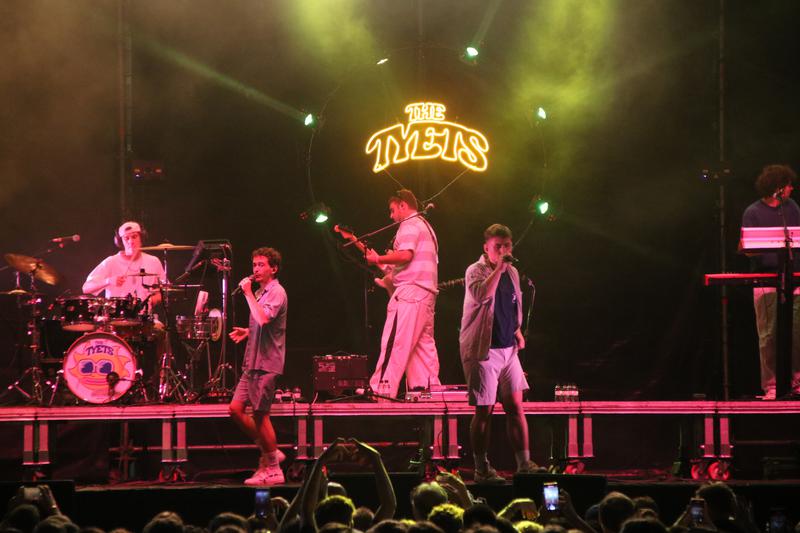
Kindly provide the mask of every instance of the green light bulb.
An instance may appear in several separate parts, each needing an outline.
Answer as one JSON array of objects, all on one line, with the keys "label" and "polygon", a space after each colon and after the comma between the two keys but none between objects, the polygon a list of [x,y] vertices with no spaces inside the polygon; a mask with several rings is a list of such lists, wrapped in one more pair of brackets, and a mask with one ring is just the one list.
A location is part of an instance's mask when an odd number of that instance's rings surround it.
[{"label": "green light bulb", "polygon": [[549,209],[549,202],[545,201],[541,201],[540,203],[539,201],[537,208],[540,214],[542,215],[546,214]]}]

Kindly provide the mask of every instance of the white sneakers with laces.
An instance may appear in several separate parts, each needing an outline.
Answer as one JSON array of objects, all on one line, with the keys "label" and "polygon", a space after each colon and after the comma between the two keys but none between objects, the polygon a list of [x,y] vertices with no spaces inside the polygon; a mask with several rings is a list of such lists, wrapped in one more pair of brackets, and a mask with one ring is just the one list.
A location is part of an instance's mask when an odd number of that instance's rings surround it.
[{"label": "white sneakers with laces", "polygon": [[255,472],[253,476],[244,481],[244,485],[255,486],[271,486],[285,483],[285,478],[282,470],[278,467],[267,467],[263,468],[260,468]]},{"label": "white sneakers with laces", "polygon": [[262,455],[259,460],[259,467],[252,476],[244,481],[244,485],[255,486],[268,486],[281,484],[285,483],[285,478],[279,464],[286,459],[285,454],[278,448],[275,453],[278,465],[270,466],[266,457]]}]

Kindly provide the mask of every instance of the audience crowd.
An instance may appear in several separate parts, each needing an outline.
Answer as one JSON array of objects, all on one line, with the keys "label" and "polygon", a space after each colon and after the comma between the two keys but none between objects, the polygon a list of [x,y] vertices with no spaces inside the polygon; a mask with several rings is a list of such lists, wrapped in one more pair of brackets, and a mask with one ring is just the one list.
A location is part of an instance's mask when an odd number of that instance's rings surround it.
[{"label": "audience crowd", "polygon": [[[349,533],[355,531],[371,533],[736,533],[800,533],[800,526],[790,522],[792,510],[776,511],[764,528],[756,525],[751,508],[726,484],[718,482],[702,485],[687,504],[686,509],[672,525],[663,521],[657,503],[650,497],[631,498],[620,492],[610,492],[581,515],[574,508],[570,495],[561,488],[555,511],[526,498],[513,500],[502,509],[496,510],[472,495],[460,476],[447,472],[440,472],[435,479],[416,486],[409,496],[412,512],[411,517],[396,517],[397,497],[379,452],[357,439],[340,439],[330,445],[310,468],[302,485],[291,502],[281,497],[272,497],[263,513],[246,517],[233,513],[221,513],[204,525],[186,523],[182,517],[171,511],[160,512],[144,526],[141,533]],[[48,485],[22,486],[10,501],[0,527],[0,533],[106,533],[101,529],[87,525],[79,526],[62,513]],[[355,506],[342,485],[327,480],[327,469],[339,462],[360,463],[374,474],[379,505],[376,509]],[[108,533],[132,533],[124,529],[113,529]]]}]

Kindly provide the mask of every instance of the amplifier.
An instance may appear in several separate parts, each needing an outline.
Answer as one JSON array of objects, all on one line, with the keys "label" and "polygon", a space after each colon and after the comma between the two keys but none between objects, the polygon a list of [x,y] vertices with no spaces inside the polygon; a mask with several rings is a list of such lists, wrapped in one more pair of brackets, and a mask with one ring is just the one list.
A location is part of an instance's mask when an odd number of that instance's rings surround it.
[{"label": "amplifier", "polygon": [[368,357],[364,355],[324,355],[313,357],[313,385],[315,392],[325,392],[335,395],[341,395],[347,391],[351,392],[358,388],[366,388],[368,384]]}]

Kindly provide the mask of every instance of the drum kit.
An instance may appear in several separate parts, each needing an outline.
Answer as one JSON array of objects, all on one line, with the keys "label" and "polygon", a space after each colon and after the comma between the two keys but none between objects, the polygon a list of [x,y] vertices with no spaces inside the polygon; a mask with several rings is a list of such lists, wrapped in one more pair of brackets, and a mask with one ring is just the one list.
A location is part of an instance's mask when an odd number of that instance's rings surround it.
[{"label": "drum kit", "polygon": [[[81,403],[94,404],[150,402],[154,391],[156,401],[185,403],[199,400],[204,395],[227,397],[230,391],[224,390],[224,372],[231,368],[224,360],[224,341],[218,367],[212,368],[211,343],[221,340],[225,325],[224,312],[204,307],[208,293],[201,291],[204,305],[196,305],[194,316],[171,315],[169,303],[193,290],[203,288],[203,284],[159,283],[148,287],[152,293],[160,293],[164,312],[162,321],[147,300],[131,296],[109,298],[85,294],[57,297],[51,305],[45,307],[44,295],[37,290],[36,282],[55,285],[62,279],[54,267],[35,257],[8,253],[3,256],[8,267],[15,271],[16,285],[10,290],[0,292],[0,296],[16,297],[19,309],[26,309],[25,336],[28,340],[24,349],[30,354],[31,364],[6,391],[16,391],[29,403],[49,406],[58,403]],[[72,341],[64,353],[48,353],[48,327],[58,329],[58,334]],[[166,272],[167,253],[179,251],[196,250],[195,246],[164,243],[156,246],[142,247],[143,251],[163,252]],[[196,368],[204,355],[207,360],[209,381],[202,386],[197,385]],[[173,341],[180,341],[186,355],[184,365],[177,369]],[[154,347],[158,364],[144,365]],[[130,276],[153,277],[153,273],[139,272]],[[30,278],[26,289],[21,283],[23,276]],[[226,290],[228,271],[222,272]],[[227,295],[223,293],[223,308],[227,303]],[[50,365],[49,375],[44,371]]]}]

